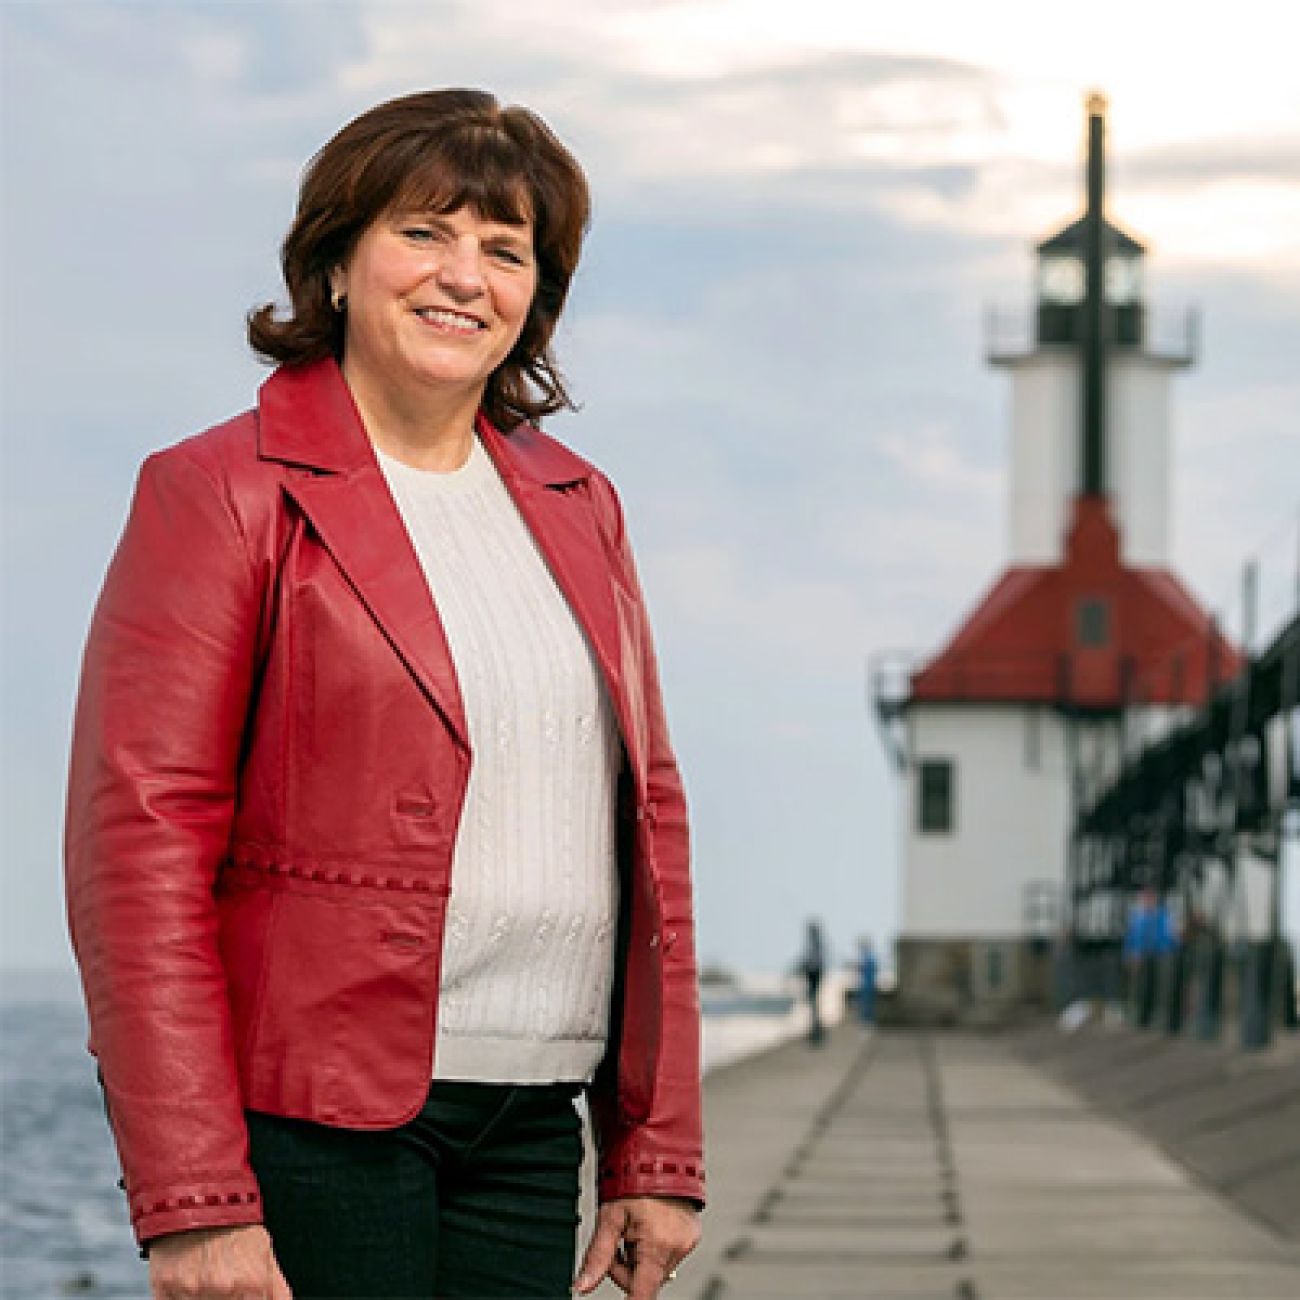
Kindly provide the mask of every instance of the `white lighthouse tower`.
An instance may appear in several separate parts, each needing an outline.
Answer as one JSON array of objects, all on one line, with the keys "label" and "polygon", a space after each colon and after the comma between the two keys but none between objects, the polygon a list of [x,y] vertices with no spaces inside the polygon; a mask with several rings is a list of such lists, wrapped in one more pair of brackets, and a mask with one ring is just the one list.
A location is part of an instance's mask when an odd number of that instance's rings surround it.
[{"label": "white lighthouse tower", "polygon": [[990,337],[990,362],[1010,375],[1012,419],[1008,566],[937,655],[902,672],[882,663],[875,676],[876,710],[901,773],[904,798],[902,912],[897,958],[900,1009],[913,1019],[993,1020],[1047,993],[1046,943],[1064,920],[1070,829],[1081,776],[1114,753],[1112,741],[1127,703],[1165,712],[1202,700],[1209,686],[1235,672],[1237,659],[1169,568],[1170,380],[1193,361],[1191,318],[1177,346],[1157,349],[1149,340],[1142,245],[1105,217],[1104,100],[1088,99],[1086,213],[1037,245],[1034,306],[1018,346]]}]

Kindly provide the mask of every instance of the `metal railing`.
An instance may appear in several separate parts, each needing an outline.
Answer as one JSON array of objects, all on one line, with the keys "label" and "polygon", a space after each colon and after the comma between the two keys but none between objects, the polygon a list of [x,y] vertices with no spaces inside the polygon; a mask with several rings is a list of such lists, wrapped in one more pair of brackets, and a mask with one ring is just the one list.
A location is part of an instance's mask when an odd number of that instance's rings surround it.
[{"label": "metal railing", "polygon": [[[1145,307],[1142,313],[1141,342],[1117,345],[1120,352],[1129,350],[1177,365],[1191,365],[1199,356],[1201,329],[1199,310],[1194,306]],[[1078,348],[1074,343],[1040,344],[1038,306],[1031,302],[1020,306],[1001,304],[988,306],[984,312],[983,337],[985,358],[992,363],[1005,363],[1028,357],[1041,349],[1067,351]]]}]

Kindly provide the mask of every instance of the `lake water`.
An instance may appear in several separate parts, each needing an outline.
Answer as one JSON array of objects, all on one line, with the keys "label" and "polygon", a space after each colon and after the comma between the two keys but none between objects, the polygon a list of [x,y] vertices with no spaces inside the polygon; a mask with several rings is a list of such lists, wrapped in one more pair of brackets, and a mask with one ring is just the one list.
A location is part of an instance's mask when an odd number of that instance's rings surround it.
[{"label": "lake water", "polygon": [[0,1003],[0,1222],[0,1294],[8,1300],[35,1300],[72,1295],[147,1299],[144,1266],[134,1247],[124,1197],[117,1185],[119,1170],[106,1123],[91,1059],[85,1051],[84,1018],[78,1005],[65,1001]]}]

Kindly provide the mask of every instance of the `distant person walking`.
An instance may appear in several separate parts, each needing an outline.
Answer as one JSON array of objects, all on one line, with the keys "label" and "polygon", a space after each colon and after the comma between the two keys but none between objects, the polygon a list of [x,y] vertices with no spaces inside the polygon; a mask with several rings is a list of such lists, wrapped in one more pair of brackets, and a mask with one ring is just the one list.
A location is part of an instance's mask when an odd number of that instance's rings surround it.
[{"label": "distant person walking", "polygon": [[860,1022],[866,1025],[874,1025],[876,1016],[876,998],[878,971],[878,962],[871,940],[864,937],[859,940],[859,976],[858,1009]]},{"label": "distant person walking", "polygon": [[1143,889],[1136,904],[1130,913],[1124,943],[1124,955],[1127,962],[1133,964],[1146,958],[1160,956],[1175,950],[1178,945],[1178,938],[1172,922],[1168,906],[1150,887]]},{"label": "distant person walking", "polygon": [[821,1018],[819,1000],[820,990],[825,970],[825,943],[820,923],[814,919],[810,919],[807,924],[804,948],[797,968],[804,979],[810,1014],[808,1041],[813,1046],[821,1045],[825,1037],[825,1029]]},{"label": "distant person walking", "polygon": [[1175,951],[1178,946],[1178,937],[1173,925],[1167,904],[1152,887],[1145,887],[1129,915],[1123,946],[1123,954],[1129,979],[1129,1003],[1134,1021],[1141,1026],[1151,1025],[1155,1012],[1158,962],[1160,958]]}]

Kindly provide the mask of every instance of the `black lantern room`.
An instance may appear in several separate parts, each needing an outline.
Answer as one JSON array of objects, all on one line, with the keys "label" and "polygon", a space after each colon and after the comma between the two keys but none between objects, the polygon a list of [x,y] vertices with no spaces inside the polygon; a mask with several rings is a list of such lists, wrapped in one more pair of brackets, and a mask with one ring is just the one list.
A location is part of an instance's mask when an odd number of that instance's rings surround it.
[{"label": "black lantern room", "polygon": [[[1037,245],[1037,343],[1080,345],[1084,336],[1084,303],[1086,295],[1086,217],[1080,218]],[[1103,220],[1104,287],[1106,343],[1117,346],[1139,346],[1144,342],[1143,261],[1146,251],[1143,245],[1109,221]]]}]

